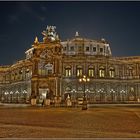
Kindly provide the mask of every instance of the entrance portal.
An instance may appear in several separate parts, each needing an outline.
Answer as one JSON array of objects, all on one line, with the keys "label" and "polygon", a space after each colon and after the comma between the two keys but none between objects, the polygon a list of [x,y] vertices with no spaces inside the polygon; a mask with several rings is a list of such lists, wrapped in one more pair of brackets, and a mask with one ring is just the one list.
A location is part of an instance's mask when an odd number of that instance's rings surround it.
[{"label": "entrance portal", "polygon": [[40,103],[44,102],[42,101],[46,99],[49,93],[49,88],[39,88],[39,103]]}]

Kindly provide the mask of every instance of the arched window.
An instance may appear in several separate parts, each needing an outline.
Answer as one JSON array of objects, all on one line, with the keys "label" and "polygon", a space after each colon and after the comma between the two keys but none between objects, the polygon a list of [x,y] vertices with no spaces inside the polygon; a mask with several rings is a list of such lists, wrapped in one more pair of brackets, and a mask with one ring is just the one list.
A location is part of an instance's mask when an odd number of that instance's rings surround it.
[{"label": "arched window", "polygon": [[114,78],[115,76],[115,69],[112,67],[110,67],[109,70],[109,77]]},{"label": "arched window", "polygon": [[94,77],[94,69],[91,65],[88,69],[88,76],[90,77]]},{"label": "arched window", "polygon": [[132,67],[128,67],[128,74],[129,76],[133,76],[133,68]]},{"label": "arched window", "polygon": [[105,77],[105,69],[102,65],[99,69],[99,77]]},{"label": "arched window", "polygon": [[28,79],[30,76],[30,69],[27,68],[26,71],[26,78]]},{"label": "arched window", "polygon": [[79,77],[83,75],[83,70],[82,66],[77,66],[76,71],[76,75]]},{"label": "arched window", "polygon": [[71,75],[71,68],[72,67],[68,66],[66,67],[65,68],[65,76],[67,77],[71,77],[72,73]]}]

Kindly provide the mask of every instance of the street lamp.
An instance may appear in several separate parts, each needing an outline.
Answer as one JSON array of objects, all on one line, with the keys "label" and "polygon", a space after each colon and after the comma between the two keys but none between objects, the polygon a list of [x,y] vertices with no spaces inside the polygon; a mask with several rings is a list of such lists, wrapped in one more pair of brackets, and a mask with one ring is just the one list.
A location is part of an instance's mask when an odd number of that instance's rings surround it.
[{"label": "street lamp", "polygon": [[87,110],[87,101],[85,91],[86,93],[85,89],[85,85],[87,81],[88,82],[91,80],[89,78],[84,75],[83,77],[79,79],[79,82],[83,82],[84,84],[84,94],[83,101],[82,110]]}]

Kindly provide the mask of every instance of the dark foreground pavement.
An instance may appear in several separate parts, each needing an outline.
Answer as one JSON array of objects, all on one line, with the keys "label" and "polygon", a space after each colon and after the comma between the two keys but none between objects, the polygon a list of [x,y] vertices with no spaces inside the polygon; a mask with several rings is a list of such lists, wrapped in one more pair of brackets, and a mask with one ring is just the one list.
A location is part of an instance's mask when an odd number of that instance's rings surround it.
[{"label": "dark foreground pavement", "polygon": [[38,107],[34,107],[23,105],[18,105],[13,106],[5,105],[0,105],[0,138],[85,138],[124,138],[140,138],[140,105],[121,105],[123,106],[117,105],[93,105],[93,107],[85,111],[80,108],[54,108]]}]

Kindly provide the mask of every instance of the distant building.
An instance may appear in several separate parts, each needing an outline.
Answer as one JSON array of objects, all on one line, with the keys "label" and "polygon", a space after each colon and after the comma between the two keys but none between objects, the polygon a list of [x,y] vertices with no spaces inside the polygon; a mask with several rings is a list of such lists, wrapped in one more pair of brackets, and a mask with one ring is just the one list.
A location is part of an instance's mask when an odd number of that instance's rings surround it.
[{"label": "distant building", "polygon": [[[37,103],[40,103],[42,99],[51,99],[52,103],[55,100],[60,99],[65,102],[66,98],[68,97],[74,102],[83,97],[84,91],[89,103],[128,103],[135,102],[139,101],[140,97],[140,56],[136,57],[113,57],[111,51],[109,44],[105,39],[97,40],[88,39],[80,37],[78,31],[73,38],[63,42],[60,41],[59,37],[56,32],[54,26],[48,26],[46,30],[42,32],[43,36],[43,41],[39,42],[37,36],[31,48],[25,52],[26,58],[12,65],[0,67],[0,102],[17,103],[29,103],[31,99],[37,99]],[[85,83],[79,83],[79,79],[84,75],[85,75],[91,80]]]}]

